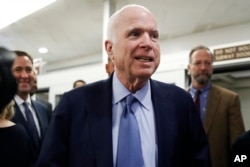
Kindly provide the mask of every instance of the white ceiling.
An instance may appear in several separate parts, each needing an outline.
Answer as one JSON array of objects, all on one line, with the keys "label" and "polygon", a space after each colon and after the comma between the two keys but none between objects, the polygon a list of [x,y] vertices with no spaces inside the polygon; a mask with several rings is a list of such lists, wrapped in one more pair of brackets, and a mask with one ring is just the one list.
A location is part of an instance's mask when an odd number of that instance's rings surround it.
[{"label": "white ceiling", "polygon": [[[49,71],[63,68],[102,61],[102,49],[104,0],[57,0],[55,3],[1,30],[0,31],[0,45],[7,47],[14,50],[18,49],[26,51],[35,58],[42,58],[46,63],[46,67]],[[155,15],[159,22],[161,34],[161,39],[168,40],[198,32],[206,31],[223,27],[242,24],[250,22],[250,0],[151,0],[113,0],[117,8],[130,3],[140,4],[145,6],[151,10]],[[48,53],[43,55],[37,52],[38,48],[44,46],[50,49]]]}]

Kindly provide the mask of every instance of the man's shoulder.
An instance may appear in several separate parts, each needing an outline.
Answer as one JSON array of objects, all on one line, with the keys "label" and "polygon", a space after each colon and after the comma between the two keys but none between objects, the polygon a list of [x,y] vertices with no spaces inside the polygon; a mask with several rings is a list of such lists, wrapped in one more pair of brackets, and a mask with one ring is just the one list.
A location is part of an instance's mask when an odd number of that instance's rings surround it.
[{"label": "man's shoulder", "polygon": [[36,99],[35,103],[36,102],[39,103],[40,106],[40,104],[50,110],[52,110],[52,104],[49,102],[43,99]]},{"label": "man's shoulder", "polygon": [[237,96],[238,94],[237,93],[233,91],[218,85],[212,84],[211,89],[214,90],[218,91],[222,94],[229,96]]},{"label": "man's shoulder", "polygon": [[78,92],[82,91],[84,92],[95,91],[104,89],[110,85],[111,87],[111,83],[110,80],[101,80],[97,81],[90,83],[87,84],[78,88],[73,89],[71,92]]},{"label": "man's shoulder", "polygon": [[170,83],[157,80],[151,79],[151,83],[152,83],[163,86],[172,88],[175,87],[178,89],[178,88],[183,89],[175,85],[175,83]]},{"label": "man's shoulder", "polygon": [[39,101],[35,100],[32,100],[32,104],[34,105],[35,109],[39,110],[40,111],[46,111],[51,112],[51,109],[44,103],[38,100]]},{"label": "man's shoulder", "polygon": [[157,89],[164,92],[164,91],[178,93],[182,93],[187,94],[187,91],[184,89],[178,86],[173,83],[168,83],[156,80],[151,79],[151,86],[153,89]]},{"label": "man's shoulder", "polygon": [[76,88],[64,93],[64,97],[66,94],[72,101],[76,100],[80,98],[81,99],[90,99],[97,98],[110,93],[111,94],[112,87],[111,83],[113,83],[108,81],[110,80],[99,80],[101,81],[92,82],[94,83],[89,83],[83,86]]},{"label": "man's shoulder", "polygon": [[175,87],[175,84],[171,83],[169,83],[157,80],[151,79],[150,82],[151,80],[151,84],[159,86],[168,87]]}]

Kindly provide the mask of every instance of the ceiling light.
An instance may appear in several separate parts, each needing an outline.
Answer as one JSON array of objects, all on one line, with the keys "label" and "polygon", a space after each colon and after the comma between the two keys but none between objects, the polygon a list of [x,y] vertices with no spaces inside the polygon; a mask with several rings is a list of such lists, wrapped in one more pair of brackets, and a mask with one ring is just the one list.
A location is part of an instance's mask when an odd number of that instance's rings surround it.
[{"label": "ceiling light", "polygon": [[22,18],[27,16],[39,10],[52,3],[56,1],[57,0],[1,0],[0,11],[0,29],[1,29],[21,19]]},{"label": "ceiling light", "polygon": [[42,47],[38,49],[38,52],[43,54],[48,52],[48,49],[46,47]]}]

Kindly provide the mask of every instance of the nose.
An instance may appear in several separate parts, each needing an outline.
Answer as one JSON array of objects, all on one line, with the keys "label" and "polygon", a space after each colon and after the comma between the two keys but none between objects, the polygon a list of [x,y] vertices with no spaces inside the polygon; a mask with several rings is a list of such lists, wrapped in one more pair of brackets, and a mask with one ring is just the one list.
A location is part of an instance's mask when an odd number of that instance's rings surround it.
[{"label": "nose", "polygon": [[199,68],[205,69],[209,68],[211,65],[211,63],[205,62],[203,63],[201,63],[201,67]]},{"label": "nose", "polygon": [[201,69],[205,69],[207,66],[206,67],[205,63],[201,63],[200,67]]},{"label": "nose", "polygon": [[148,49],[152,49],[152,42],[153,42],[151,38],[150,34],[146,33],[144,33],[141,38],[141,40],[140,47]]},{"label": "nose", "polygon": [[20,75],[21,75],[22,78],[27,78],[28,77],[28,73],[24,70],[22,70]]}]

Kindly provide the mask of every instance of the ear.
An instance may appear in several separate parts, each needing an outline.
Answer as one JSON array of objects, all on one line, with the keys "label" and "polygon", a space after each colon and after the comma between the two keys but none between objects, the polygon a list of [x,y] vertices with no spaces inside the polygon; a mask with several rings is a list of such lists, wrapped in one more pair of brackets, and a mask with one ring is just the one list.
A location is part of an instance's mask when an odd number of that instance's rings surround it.
[{"label": "ear", "polygon": [[190,75],[190,64],[188,64],[187,69],[187,74]]},{"label": "ear", "polygon": [[107,53],[109,56],[113,54],[112,51],[112,42],[108,40],[106,40],[105,43],[105,49]]}]

